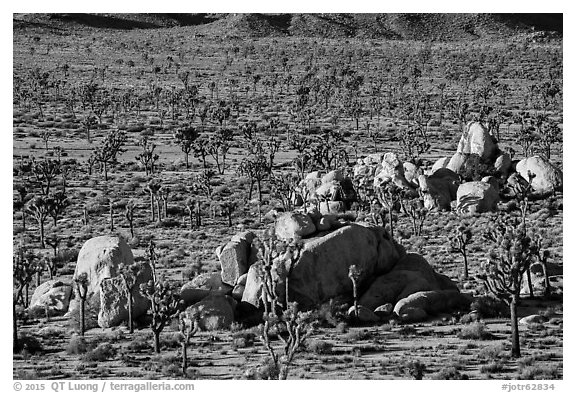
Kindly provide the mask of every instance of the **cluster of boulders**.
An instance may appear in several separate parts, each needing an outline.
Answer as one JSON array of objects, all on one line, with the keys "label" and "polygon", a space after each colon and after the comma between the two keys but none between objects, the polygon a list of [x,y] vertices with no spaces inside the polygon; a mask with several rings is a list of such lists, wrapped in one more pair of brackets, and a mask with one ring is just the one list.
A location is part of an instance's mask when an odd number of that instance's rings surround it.
[{"label": "cluster of boulders", "polygon": [[[519,184],[527,184],[532,174],[531,187],[531,197],[540,198],[548,196],[554,192],[562,189],[562,172],[546,159],[540,156],[529,157],[514,163],[509,154],[501,151],[491,133],[480,122],[469,122],[462,135],[454,155],[438,159],[426,174],[422,170],[411,163],[402,163],[395,153],[371,154],[357,162],[353,170],[355,178],[359,184],[371,184],[377,188],[391,181],[408,195],[414,196],[421,193],[426,209],[453,210],[463,214],[481,213],[495,210],[501,198],[513,196]],[[479,181],[471,181],[463,182],[463,178],[471,174],[488,174]]]},{"label": "cluster of boulders", "polygon": [[309,203],[317,206],[321,214],[345,212],[344,211],[350,208],[352,203],[356,201],[356,192],[351,178],[346,176],[339,170],[333,170],[323,175],[321,171],[315,171],[308,174],[300,183],[296,192],[294,203],[297,208]]},{"label": "cluster of boulders", "polygon": [[[455,284],[446,276],[436,273],[424,258],[416,254],[407,254],[404,248],[391,238],[384,228],[363,223],[351,223],[340,221],[329,230],[317,231],[318,215],[301,212],[288,212],[276,217],[275,233],[279,239],[299,239],[303,244],[302,252],[292,267],[289,279],[289,300],[298,302],[301,307],[315,307],[333,298],[352,298],[352,283],[348,275],[350,266],[355,265],[360,272],[357,282],[361,292],[358,317],[362,322],[378,321],[381,316],[394,313],[403,321],[418,321],[433,315],[469,305],[471,299],[459,292]],[[223,297],[228,303],[220,302],[227,311],[234,300],[243,306],[249,305],[254,309],[262,307],[262,262],[252,254],[258,250],[253,246],[254,234],[246,232],[233,237],[231,241],[217,250],[222,272],[202,275],[184,286],[181,292],[182,299],[192,302]],[[284,277],[278,276],[273,269],[274,278],[277,282],[279,296],[284,296]],[[236,249],[223,257],[223,251],[228,248]],[[234,281],[223,282],[229,277],[236,277]]]}]

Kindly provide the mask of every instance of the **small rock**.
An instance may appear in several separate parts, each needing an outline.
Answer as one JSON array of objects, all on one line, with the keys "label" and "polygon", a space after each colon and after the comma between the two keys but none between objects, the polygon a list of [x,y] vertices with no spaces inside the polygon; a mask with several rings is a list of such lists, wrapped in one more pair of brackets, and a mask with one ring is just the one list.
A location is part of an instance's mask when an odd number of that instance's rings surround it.
[{"label": "small rock", "polygon": [[311,218],[307,214],[296,212],[289,212],[279,215],[275,224],[275,231],[277,236],[282,239],[292,239],[305,237],[311,235],[316,232],[316,228]]},{"label": "small rock", "polygon": [[519,324],[527,324],[525,325],[532,324],[540,324],[548,321],[548,318],[544,317],[545,316],[534,314],[536,315],[531,315],[524,317],[519,320]]},{"label": "small rock", "polygon": [[[375,322],[379,321],[379,317],[375,313],[369,309],[361,305],[358,305],[358,320],[361,322],[367,322],[365,323]],[[348,310],[347,315],[351,318],[356,318],[356,310],[355,306],[351,306]]]},{"label": "small rock", "polygon": [[375,314],[380,317],[385,317],[391,315],[393,311],[394,306],[390,303],[386,303],[377,307],[374,311]]}]

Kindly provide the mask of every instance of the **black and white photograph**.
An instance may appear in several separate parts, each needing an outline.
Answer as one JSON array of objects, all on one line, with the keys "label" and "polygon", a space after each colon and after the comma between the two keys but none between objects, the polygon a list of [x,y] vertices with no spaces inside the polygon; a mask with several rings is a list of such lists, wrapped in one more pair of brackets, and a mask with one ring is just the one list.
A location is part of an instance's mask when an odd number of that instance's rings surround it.
[{"label": "black and white photograph", "polygon": [[2,144],[12,151],[12,181],[12,220],[8,230],[12,231],[12,345],[10,390],[14,391],[211,390],[198,382],[235,380],[242,392],[270,385],[244,385],[246,380],[476,380],[494,380],[489,391],[558,391],[565,376],[563,277],[564,243],[564,51],[563,12],[483,12],[387,12],[374,6],[371,12],[263,12],[151,13],[144,6],[133,12],[25,12],[12,12],[12,81],[12,139]]}]

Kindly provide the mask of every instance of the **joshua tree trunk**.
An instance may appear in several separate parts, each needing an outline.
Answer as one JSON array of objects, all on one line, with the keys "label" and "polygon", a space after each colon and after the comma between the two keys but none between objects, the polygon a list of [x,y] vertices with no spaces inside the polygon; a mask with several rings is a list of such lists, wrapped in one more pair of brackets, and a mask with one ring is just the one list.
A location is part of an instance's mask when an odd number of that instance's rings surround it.
[{"label": "joshua tree trunk", "polygon": [[27,231],[26,230],[26,213],[24,209],[21,210],[22,216],[22,222],[23,232]]},{"label": "joshua tree trunk", "polygon": [[511,352],[511,356],[518,359],[521,355],[520,350],[520,344],[518,327],[517,312],[517,298],[518,297],[514,296],[510,303],[511,332],[511,339],[512,345]]},{"label": "joshua tree trunk", "polygon": [[155,215],[155,211],[154,196],[152,192],[150,192],[150,196],[151,212],[151,222],[155,221],[154,220]]},{"label": "joshua tree trunk", "polygon": [[161,353],[160,352],[160,331],[158,330],[153,330],[154,340],[154,349],[157,354]]},{"label": "joshua tree trunk", "polygon": [[85,299],[83,299],[81,298],[80,304],[81,302],[80,313],[80,332],[81,336],[84,336],[85,330]]},{"label": "joshua tree trunk", "polygon": [[108,181],[107,170],[107,163],[105,160],[103,163],[104,177],[106,182]]},{"label": "joshua tree trunk", "polygon": [[464,261],[464,279],[468,279],[469,275],[468,268],[468,263],[466,250],[467,249],[463,248],[462,253]]},{"label": "joshua tree trunk", "polygon": [[187,153],[185,153],[185,165],[186,169],[189,169],[189,154]]},{"label": "joshua tree trunk", "polygon": [[13,301],[13,349],[15,350],[19,348],[18,336],[17,327],[18,329],[16,310],[16,301]]},{"label": "joshua tree trunk", "polygon": [[530,268],[529,267],[526,271],[526,274],[529,291],[529,298],[532,299],[534,298],[534,294],[532,281],[531,276]]},{"label": "joshua tree trunk", "polygon": [[36,287],[40,286],[41,278],[41,273],[39,270],[36,274]]},{"label": "joshua tree trunk", "polygon": [[89,220],[88,211],[86,207],[83,208],[83,213],[84,225],[88,225]]},{"label": "joshua tree trunk", "polygon": [[113,204],[111,200],[110,203],[109,207],[110,221],[110,231],[114,231],[114,221],[113,208]]},{"label": "joshua tree trunk", "polygon": [[128,322],[129,332],[132,333],[134,332],[133,325],[133,298],[132,293],[133,292],[129,291],[128,296],[128,318],[129,316]]},{"label": "joshua tree trunk", "polygon": [[45,248],[44,230],[44,222],[42,221],[40,221],[40,237],[41,247],[44,248]]},{"label": "joshua tree trunk", "polygon": [[162,222],[161,207],[161,202],[159,198],[157,198],[157,222],[160,223]]},{"label": "joshua tree trunk", "polygon": [[183,375],[186,375],[187,363],[187,344],[185,340],[182,343],[182,369]]}]

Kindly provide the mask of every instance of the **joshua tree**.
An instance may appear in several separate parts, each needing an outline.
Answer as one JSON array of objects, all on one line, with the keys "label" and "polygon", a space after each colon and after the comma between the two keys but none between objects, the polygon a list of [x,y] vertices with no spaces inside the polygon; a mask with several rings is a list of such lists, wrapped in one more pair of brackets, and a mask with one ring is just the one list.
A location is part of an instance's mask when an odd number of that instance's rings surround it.
[{"label": "joshua tree", "polygon": [[233,212],[237,209],[238,205],[239,204],[235,201],[223,201],[225,202],[221,202],[219,206],[220,206],[221,214],[227,217],[229,227],[232,227],[232,216]]},{"label": "joshua tree", "polygon": [[32,174],[34,175],[36,182],[39,186],[41,190],[42,195],[47,196],[49,195],[51,185],[54,180],[61,172],[61,163],[57,160],[46,159],[38,161],[32,158]]},{"label": "joshua tree", "polygon": [[418,196],[418,198],[407,200],[402,201],[402,206],[405,213],[410,217],[412,226],[412,232],[414,236],[420,236],[422,232],[423,226],[426,219],[429,211],[424,206],[424,202],[422,198]]},{"label": "joshua tree", "polygon": [[76,286],[76,293],[80,300],[80,332],[81,336],[84,336],[85,330],[85,306],[87,298],[88,286],[89,282],[87,273],[83,272],[74,279]]},{"label": "joshua tree", "polygon": [[58,237],[58,233],[54,232],[56,233],[53,233],[45,239],[45,243],[53,249],[54,258],[56,258],[57,257],[58,247],[62,239]]},{"label": "joshua tree", "polygon": [[394,236],[394,221],[393,212],[396,208],[400,201],[402,196],[402,190],[392,182],[389,182],[379,188],[376,193],[378,199],[382,206],[388,210],[388,217],[389,221],[390,233],[391,238],[395,237]]},{"label": "joshua tree", "polygon": [[219,174],[224,174],[226,166],[226,157],[231,145],[231,141],[233,140],[233,134],[232,130],[224,128],[220,128],[215,135],[210,137],[207,146],[207,151],[214,159],[216,163],[217,169]]},{"label": "joshua tree", "polygon": [[45,150],[48,151],[48,142],[51,136],[51,132],[49,130],[45,129],[46,130],[43,130],[41,137],[44,142],[45,146]]},{"label": "joshua tree", "polygon": [[52,257],[46,258],[45,264],[48,270],[50,277],[52,281],[56,276],[58,269],[62,267],[62,263],[60,261],[57,257],[58,256],[56,256]]},{"label": "joshua tree", "polygon": [[[156,179],[152,179],[147,183],[147,188],[150,194],[151,215],[151,219],[152,223],[154,221],[155,213],[155,206],[154,202],[161,187],[160,181]],[[160,210],[158,213],[159,218],[158,221],[160,221]]]},{"label": "joshua tree", "polygon": [[145,268],[143,263],[133,263],[135,264],[127,265],[123,264],[119,267],[120,275],[124,284],[125,292],[126,296],[128,300],[128,314],[129,318],[128,322],[129,332],[133,334],[133,299],[134,291],[138,284],[138,278],[141,273]]},{"label": "joshua tree", "polygon": [[126,204],[125,209],[125,214],[124,212],[125,217],[129,224],[130,232],[132,239],[134,236],[133,224],[134,222],[134,211],[136,207],[133,201],[130,201]]},{"label": "joshua tree", "polygon": [[183,375],[186,375],[186,372],[188,365],[187,349],[190,342],[190,338],[196,334],[199,329],[198,318],[192,319],[184,312],[180,312],[179,317],[179,330],[182,336],[182,369]]},{"label": "joshua tree", "polygon": [[189,167],[189,154],[193,149],[194,145],[194,141],[198,138],[199,134],[195,128],[191,127],[183,127],[185,128],[180,128],[174,133],[174,137],[176,141],[180,147],[185,156],[185,161],[186,169],[190,168]]},{"label": "joshua tree", "polygon": [[[262,330],[261,338],[274,364],[276,377],[282,381],[287,378],[289,368],[295,355],[310,333],[307,321],[307,315],[300,313],[296,302],[288,302],[288,281],[295,261],[299,258],[302,248],[299,242],[289,243],[285,241],[279,241],[271,230],[257,245],[259,251],[258,255],[262,265],[260,273],[262,280],[262,298],[264,305],[264,324]],[[283,344],[283,356],[279,356],[271,345],[270,338],[272,327],[276,327],[276,334]],[[277,306],[280,300],[278,282],[285,279],[285,300],[284,309],[278,313]],[[278,333],[285,330],[288,334],[287,339]],[[274,268],[279,278],[274,280],[272,272]]]},{"label": "joshua tree", "polygon": [[40,237],[40,241],[42,248],[45,248],[44,231],[44,225],[47,218],[50,213],[50,205],[47,198],[43,196],[37,196],[28,202],[27,211],[32,216],[39,226]]},{"label": "joshua tree", "polygon": [[494,295],[508,304],[510,309],[512,346],[511,357],[521,357],[517,315],[517,308],[520,298],[521,285],[523,276],[529,268],[533,257],[533,240],[527,235],[525,226],[517,218],[507,217],[500,217],[492,229],[486,234],[486,238],[494,243],[494,247],[490,253],[489,258],[483,266],[486,274],[483,278],[487,289]]},{"label": "joshua tree", "polygon": [[123,152],[122,147],[127,139],[126,135],[123,131],[117,130],[111,130],[102,142],[100,146],[94,148],[94,158],[97,162],[101,163],[103,168],[105,181],[108,181],[108,166],[116,162],[118,153]]},{"label": "joshua tree", "polygon": [[155,162],[159,159],[159,155],[154,153],[156,146],[154,143],[149,142],[147,137],[145,137],[138,143],[142,148],[142,152],[135,157],[137,161],[139,161],[143,166],[145,170],[146,176],[154,173],[154,168]]},{"label": "joshua tree", "polygon": [[83,225],[88,225],[89,221],[89,218],[88,209],[85,205],[83,208]]},{"label": "joshua tree", "polygon": [[[304,343],[311,332],[306,319],[306,315],[298,311],[298,307],[296,302],[288,303],[288,308],[277,316],[271,313],[264,315],[264,324],[262,329],[261,338],[274,364],[275,370],[274,374],[280,380],[286,380],[287,378],[289,369],[293,361],[295,355]],[[276,335],[283,342],[283,355],[279,356],[276,351],[272,346],[270,340],[271,328],[275,326]],[[279,333],[280,329],[284,330],[289,334],[286,339]]]},{"label": "joshua tree", "polygon": [[[543,270],[544,278],[544,286],[545,284],[544,296],[547,297],[550,295],[551,289],[549,278],[548,266],[547,262],[551,255],[550,251],[543,248],[543,237],[542,233],[538,233],[533,237],[532,248],[532,254],[537,258],[537,263],[541,265]],[[530,269],[528,269],[526,274],[530,275]],[[532,290],[531,286],[529,290]]]},{"label": "joshua tree", "polygon": [[48,205],[49,211],[49,215],[53,218],[54,226],[55,228],[57,225],[57,221],[64,211],[70,204],[68,199],[63,191],[57,191],[45,200]]},{"label": "joshua tree", "polygon": [[286,174],[282,175],[275,175],[271,177],[271,190],[274,196],[278,197],[281,201],[284,211],[291,211],[293,203],[296,197],[299,180],[298,176],[294,174]]},{"label": "joshua tree", "polygon": [[164,212],[164,218],[167,218],[168,204],[169,195],[171,191],[171,189],[167,186],[162,186],[160,190],[159,191],[159,195],[163,202]]},{"label": "joshua tree", "polygon": [[266,159],[263,155],[259,154],[258,155],[249,157],[243,159],[238,169],[239,174],[248,177],[250,181],[250,187],[248,196],[248,200],[252,200],[252,195],[254,184],[257,184],[258,197],[258,201],[262,203],[262,180],[266,178],[270,173],[268,169],[268,165]]},{"label": "joshua tree", "polygon": [[96,126],[97,122],[97,118],[93,115],[89,115],[83,119],[81,123],[86,132],[86,136],[87,140],[88,143],[92,143],[91,137],[90,134],[90,130]]},{"label": "joshua tree", "polygon": [[143,296],[149,299],[151,303],[152,321],[150,326],[154,337],[154,349],[156,353],[160,353],[160,334],[164,328],[181,310],[183,304],[180,300],[180,296],[168,285],[159,281],[151,281],[140,285],[140,290]]},{"label": "joshua tree", "polygon": [[449,249],[450,252],[457,252],[461,254],[463,258],[464,262],[464,279],[468,279],[469,275],[468,268],[467,249],[467,245],[471,243],[472,239],[472,232],[470,228],[463,224],[457,227],[449,237],[448,235]]},{"label": "joshua tree", "polygon": [[[188,198],[185,202],[185,207],[189,214],[190,222],[190,229],[193,229],[195,223],[197,229],[201,226],[201,203],[198,199]],[[195,220],[192,218],[195,217]]]},{"label": "joshua tree", "polygon": [[360,277],[361,273],[361,269],[357,268],[356,264],[349,267],[349,271],[348,276],[352,282],[353,287],[354,309],[356,319],[358,319],[359,315],[358,304],[358,281]]},{"label": "joshua tree", "polygon": [[43,267],[39,261],[37,256],[27,251],[23,246],[19,246],[16,251],[15,255],[13,257],[13,277],[15,280],[17,289],[16,293],[15,302],[21,301],[21,302],[24,307],[28,307],[29,303],[28,301],[29,297],[29,284],[39,271],[41,272]]},{"label": "joshua tree", "polygon": [[18,184],[14,187],[18,193],[19,198],[18,202],[22,217],[22,224],[23,230],[25,233],[26,229],[26,211],[25,207],[26,197],[28,193],[26,186],[22,184]]},{"label": "joshua tree", "polygon": [[155,249],[155,244],[153,240],[150,240],[148,247],[146,251],[149,262],[150,267],[151,265],[152,272],[152,276],[154,283],[157,281],[156,268],[156,263],[158,259],[158,256]]}]

